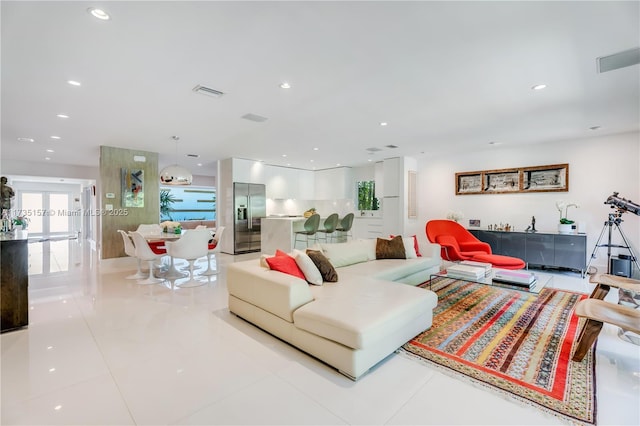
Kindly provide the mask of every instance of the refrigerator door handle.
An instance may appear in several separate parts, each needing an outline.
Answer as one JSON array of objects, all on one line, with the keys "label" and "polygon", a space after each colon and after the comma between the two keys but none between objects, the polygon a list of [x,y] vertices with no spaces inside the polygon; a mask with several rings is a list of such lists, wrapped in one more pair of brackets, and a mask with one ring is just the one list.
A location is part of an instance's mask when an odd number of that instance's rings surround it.
[{"label": "refrigerator door handle", "polygon": [[251,230],[252,230],[252,210],[251,197],[249,194],[248,198],[248,202],[247,204],[249,208],[247,210],[247,219],[248,229]]}]

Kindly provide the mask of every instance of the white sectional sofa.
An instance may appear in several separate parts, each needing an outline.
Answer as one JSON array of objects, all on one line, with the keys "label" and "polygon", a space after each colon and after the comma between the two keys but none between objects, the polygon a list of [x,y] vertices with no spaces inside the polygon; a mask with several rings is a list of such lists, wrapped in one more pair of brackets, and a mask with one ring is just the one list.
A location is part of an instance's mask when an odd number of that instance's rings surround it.
[{"label": "white sectional sofa", "polygon": [[227,277],[230,311],[270,333],[336,368],[342,373],[355,380],[410,339],[432,326],[432,309],[437,305],[437,297],[434,292],[414,286],[428,280],[430,274],[439,270],[441,262],[439,245],[431,244],[423,248],[423,257],[410,259],[375,259],[375,240],[363,240],[344,243],[319,245],[323,253],[335,267],[339,277],[338,282],[317,286],[309,284],[303,279],[264,267],[257,259],[234,263],[229,266]]}]

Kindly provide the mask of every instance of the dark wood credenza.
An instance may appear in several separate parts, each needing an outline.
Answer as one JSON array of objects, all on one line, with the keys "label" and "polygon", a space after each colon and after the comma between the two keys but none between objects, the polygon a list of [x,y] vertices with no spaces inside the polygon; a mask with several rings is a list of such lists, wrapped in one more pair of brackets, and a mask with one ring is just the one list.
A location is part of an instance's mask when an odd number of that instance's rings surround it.
[{"label": "dark wood credenza", "polygon": [[503,255],[516,257],[524,260],[528,266],[537,266],[553,268],[564,268],[579,271],[584,276],[587,259],[586,247],[587,243],[586,234],[568,234],[536,232],[513,232],[478,230],[471,229],[470,232],[480,240],[489,244],[493,253]]},{"label": "dark wood credenza", "polygon": [[1,332],[14,330],[28,326],[28,246],[27,231],[15,231],[14,233],[0,234],[1,282],[0,303],[0,324]]}]

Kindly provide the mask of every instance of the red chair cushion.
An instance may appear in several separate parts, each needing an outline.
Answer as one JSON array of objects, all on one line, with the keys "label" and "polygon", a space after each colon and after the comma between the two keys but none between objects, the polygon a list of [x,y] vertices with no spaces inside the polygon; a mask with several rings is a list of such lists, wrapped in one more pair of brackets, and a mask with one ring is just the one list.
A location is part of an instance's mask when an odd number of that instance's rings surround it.
[{"label": "red chair cushion", "polygon": [[504,269],[523,269],[526,265],[524,261],[518,258],[507,256],[491,254],[477,254],[473,256],[472,260],[480,262],[491,263],[494,267]]},{"label": "red chair cushion", "polygon": [[215,242],[208,244],[208,250],[213,250],[217,245],[217,243]]},{"label": "red chair cushion", "polygon": [[450,235],[440,235],[436,237],[436,243],[446,246],[450,246],[455,248],[458,251],[460,251],[460,248],[456,238]]},{"label": "red chair cushion", "polygon": [[148,244],[152,251],[156,254],[166,254],[166,248],[163,241],[157,241],[153,242],[149,242]]}]

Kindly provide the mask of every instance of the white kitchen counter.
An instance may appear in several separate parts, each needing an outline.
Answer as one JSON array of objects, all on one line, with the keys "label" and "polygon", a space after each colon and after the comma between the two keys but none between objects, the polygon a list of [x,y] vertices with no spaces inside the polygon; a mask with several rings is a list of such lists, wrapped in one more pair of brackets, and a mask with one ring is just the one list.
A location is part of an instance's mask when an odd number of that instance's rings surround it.
[{"label": "white kitchen counter", "polygon": [[[292,251],[294,247],[295,236],[295,232],[304,230],[304,224],[307,218],[301,217],[267,217],[261,219],[261,252],[267,254],[274,254],[277,248],[287,253]],[[319,229],[324,229],[324,217],[321,218]],[[304,243],[298,243],[298,249],[305,249]]]}]

